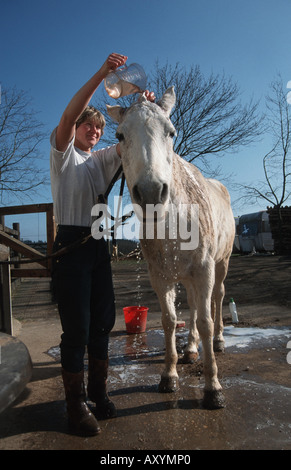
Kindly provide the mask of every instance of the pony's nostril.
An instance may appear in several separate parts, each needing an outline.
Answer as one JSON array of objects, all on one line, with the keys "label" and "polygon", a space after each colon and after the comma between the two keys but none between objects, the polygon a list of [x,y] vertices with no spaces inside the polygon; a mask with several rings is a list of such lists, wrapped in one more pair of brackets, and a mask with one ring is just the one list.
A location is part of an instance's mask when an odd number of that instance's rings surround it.
[{"label": "pony's nostril", "polygon": [[165,183],[162,188],[161,195],[161,201],[163,204],[166,200],[168,196],[168,185]]},{"label": "pony's nostril", "polygon": [[134,185],[132,191],[132,195],[135,202],[140,205],[152,204],[156,204],[160,203],[163,204],[167,201],[169,191],[167,183],[160,184],[162,183],[157,183],[146,188],[144,185],[139,186],[138,184]]},{"label": "pony's nostril", "polygon": [[141,203],[142,199],[142,198],[138,189],[138,187],[136,184],[133,188],[133,197],[135,202],[139,204]]}]

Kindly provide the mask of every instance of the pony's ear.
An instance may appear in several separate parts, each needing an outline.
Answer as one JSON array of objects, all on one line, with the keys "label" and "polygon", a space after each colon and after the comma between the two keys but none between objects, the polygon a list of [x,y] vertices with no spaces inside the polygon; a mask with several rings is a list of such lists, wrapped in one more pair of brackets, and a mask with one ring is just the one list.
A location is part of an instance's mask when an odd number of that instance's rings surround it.
[{"label": "pony's ear", "polygon": [[162,109],[166,114],[168,118],[169,117],[174,106],[176,102],[176,97],[174,89],[174,86],[171,87],[167,89],[162,97],[157,103]]},{"label": "pony's ear", "polygon": [[106,105],[109,116],[115,121],[119,123],[121,120],[126,110],[126,108],[122,108],[122,107],[118,105],[114,106]]}]

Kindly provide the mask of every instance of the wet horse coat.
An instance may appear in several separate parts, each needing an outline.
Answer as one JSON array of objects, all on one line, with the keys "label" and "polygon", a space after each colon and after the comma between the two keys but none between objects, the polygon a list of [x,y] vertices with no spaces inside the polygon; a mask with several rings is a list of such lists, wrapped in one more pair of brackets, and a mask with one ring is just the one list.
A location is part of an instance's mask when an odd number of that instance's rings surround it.
[{"label": "wet horse coat", "polygon": [[[223,350],[224,345],[222,315],[222,303],[224,295],[224,282],[233,245],[235,226],[228,193],[224,186],[216,180],[206,179],[194,165],[190,164],[174,153],[172,141],[175,131],[169,117],[175,102],[174,88],[169,88],[158,103],[152,103],[143,98],[126,110],[118,106],[108,107],[108,114],[119,123],[117,134],[120,144],[123,168],[133,203],[138,204],[145,216],[148,205],[158,205],[163,209],[158,213],[167,228],[170,224],[169,215],[169,207],[183,207],[199,207],[199,220],[196,220],[199,236],[198,242],[194,249],[181,248],[182,241],[179,229],[175,240],[166,235],[162,240],[156,235],[150,239],[144,238],[140,240],[143,253],[147,261],[152,285],[160,302],[166,347],[165,364],[159,387],[161,393],[178,390],[178,376],[176,366],[178,358],[175,339],[176,323],[175,296],[177,282],[182,283],[186,289],[188,302],[191,314],[188,341],[184,356],[186,363],[196,359],[198,355],[197,349],[200,336],[202,342],[205,383],[203,405],[208,408],[218,408],[224,406],[224,399],[218,379],[214,350]],[[187,216],[188,228],[194,220],[190,219],[191,211],[181,214],[181,220]]]}]

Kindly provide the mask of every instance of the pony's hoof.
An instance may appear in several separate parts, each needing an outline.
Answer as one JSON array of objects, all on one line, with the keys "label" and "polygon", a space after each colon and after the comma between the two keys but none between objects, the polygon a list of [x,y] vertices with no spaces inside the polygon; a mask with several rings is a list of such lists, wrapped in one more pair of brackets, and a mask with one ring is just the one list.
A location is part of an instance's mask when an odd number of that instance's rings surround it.
[{"label": "pony's hoof", "polygon": [[159,388],[158,389],[160,393],[170,393],[175,392],[179,390],[179,381],[178,377],[161,377],[161,380],[159,384]]},{"label": "pony's hoof", "polygon": [[198,352],[194,353],[195,352],[191,352],[187,351],[189,352],[185,352],[181,360],[182,363],[185,364],[193,364],[197,361],[199,356]]},{"label": "pony's hoof", "polygon": [[223,394],[221,390],[205,390],[202,405],[203,403],[203,408],[211,410],[216,409],[224,408],[226,404],[225,403],[225,399]]},{"label": "pony's hoof", "polygon": [[220,340],[214,340],[213,343],[213,348],[214,352],[224,352],[224,349],[225,345],[224,341]]}]

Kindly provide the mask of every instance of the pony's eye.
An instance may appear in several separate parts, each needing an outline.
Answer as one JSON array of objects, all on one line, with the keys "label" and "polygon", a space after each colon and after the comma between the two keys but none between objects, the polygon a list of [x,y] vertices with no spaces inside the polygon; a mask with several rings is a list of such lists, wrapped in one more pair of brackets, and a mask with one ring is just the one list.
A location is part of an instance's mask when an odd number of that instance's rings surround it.
[{"label": "pony's eye", "polygon": [[176,134],[175,130],[171,130],[170,132],[169,130],[167,136],[171,138],[172,140],[176,135]]},{"label": "pony's eye", "polygon": [[124,140],[124,135],[122,133],[118,133],[117,131],[116,136],[116,137],[118,140],[120,142]]},{"label": "pony's eye", "polygon": [[171,138],[172,140],[176,135],[176,131],[174,127],[172,126],[168,126],[166,129],[166,136]]}]

